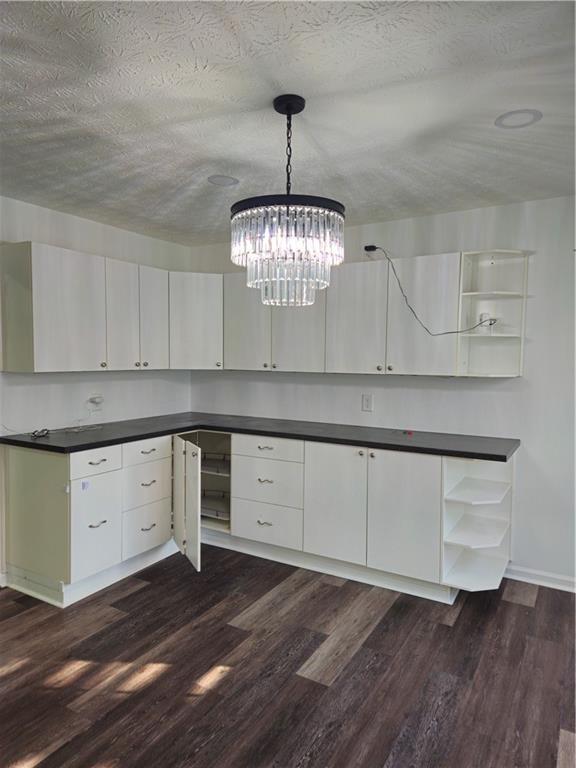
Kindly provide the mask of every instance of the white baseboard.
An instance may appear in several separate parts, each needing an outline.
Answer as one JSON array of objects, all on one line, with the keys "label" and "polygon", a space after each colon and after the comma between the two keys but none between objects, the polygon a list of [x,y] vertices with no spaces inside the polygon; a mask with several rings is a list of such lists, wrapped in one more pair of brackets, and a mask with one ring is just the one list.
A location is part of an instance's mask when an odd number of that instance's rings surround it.
[{"label": "white baseboard", "polygon": [[507,568],[504,575],[507,578],[546,587],[574,593],[576,590],[576,580],[572,577],[528,568],[511,564]]},{"label": "white baseboard", "polygon": [[348,563],[285,548],[241,538],[204,528],[202,532],[202,543],[208,544],[291,565],[301,568],[381,587],[447,604],[454,604],[459,589],[383,572],[363,566]]},{"label": "white baseboard", "polygon": [[0,588],[7,587],[8,585],[8,580],[7,573],[5,572],[0,572]]}]

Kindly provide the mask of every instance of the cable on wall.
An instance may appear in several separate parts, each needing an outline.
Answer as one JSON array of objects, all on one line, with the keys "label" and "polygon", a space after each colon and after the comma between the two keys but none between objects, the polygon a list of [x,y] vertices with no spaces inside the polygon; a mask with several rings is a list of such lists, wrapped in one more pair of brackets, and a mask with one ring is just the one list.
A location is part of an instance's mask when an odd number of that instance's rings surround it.
[{"label": "cable on wall", "polygon": [[470,327],[463,329],[435,332],[430,330],[428,326],[422,321],[415,310],[410,303],[406,293],[402,285],[394,264],[386,249],[376,245],[365,245],[363,251],[370,253],[378,250],[382,252],[387,260],[392,270],[402,296],[408,308],[416,320],[426,333],[433,337],[465,333],[470,332],[480,327],[489,327],[493,325],[497,322],[497,318],[489,318],[478,323]]}]

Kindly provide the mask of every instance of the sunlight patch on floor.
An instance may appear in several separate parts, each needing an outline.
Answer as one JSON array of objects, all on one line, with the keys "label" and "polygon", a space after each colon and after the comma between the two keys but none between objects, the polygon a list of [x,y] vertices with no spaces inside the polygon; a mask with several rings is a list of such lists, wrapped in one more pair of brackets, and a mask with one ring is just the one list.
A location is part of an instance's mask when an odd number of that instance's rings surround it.
[{"label": "sunlight patch on floor", "polygon": [[224,678],[228,675],[232,668],[224,665],[219,665],[213,667],[196,681],[190,691],[190,695],[195,696],[201,696],[214,689],[219,685]]}]

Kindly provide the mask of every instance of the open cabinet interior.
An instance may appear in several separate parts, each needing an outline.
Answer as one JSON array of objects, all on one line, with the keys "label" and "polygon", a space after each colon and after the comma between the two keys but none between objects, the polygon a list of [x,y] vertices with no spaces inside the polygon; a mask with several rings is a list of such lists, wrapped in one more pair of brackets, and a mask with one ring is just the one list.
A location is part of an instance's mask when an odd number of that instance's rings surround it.
[{"label": "open cabinet interior", "polygon": [[201,451],[201,523],[203,527],[225,532],[230,532],[230,491],[231,469],[231,435],[227,433],[205,431],[196,432],[196,443]]}]

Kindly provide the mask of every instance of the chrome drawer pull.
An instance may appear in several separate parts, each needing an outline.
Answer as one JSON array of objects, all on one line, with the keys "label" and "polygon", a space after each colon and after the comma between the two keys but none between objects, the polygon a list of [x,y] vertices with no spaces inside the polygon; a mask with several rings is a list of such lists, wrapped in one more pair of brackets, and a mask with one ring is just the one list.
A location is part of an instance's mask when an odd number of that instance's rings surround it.
[{"label": "chrome drawer pull", "polygon": [[258,482],[262,484],[266,483],[273,484],[274,482],[273,480],[264,478],[265,479],[259,478],[258,477]]},{"label": "chrome drawer pull", "polygon": [[149,531],[156,527],[156,523],[152,523],[149,527],[141,527],[141,531],[144,532]]},{"label": "chrome drawer pull", "polygon": [[107,523],[107,520],[101,520],[99,523],[95,524],[89,524],[88,528],[89,527],[91,529],[95,529],[101,527],[102,525]]},{"label": "chrome drawer pull", "polygon": [[157,481],[154,479],[147,483],[143,482],[141,484],[142,487],[149,487],[156,483]]},{"label": "chrome drawer pull", "polygon": [[89,461],[88,464],[92,466],[97,466],[107,461],[107,459],[105,458],[103,458],[97,461]]},{"label": "chrome drawer pull", "polygon": [[258,525],[261,526],[272,526],[274,525],[270,522],[266,521],[257,520]]},{"label": "chrome drawer pull", "polygon": [[263,445],[259,445],[257,446],[259,450],[274,450],[273,446]]},{"label": "chrome drawer pull", "polygon": [[140,451],[142,455],[148,455],[156,451],[156,448],[152,448],[148,450],[142,450]]}]

